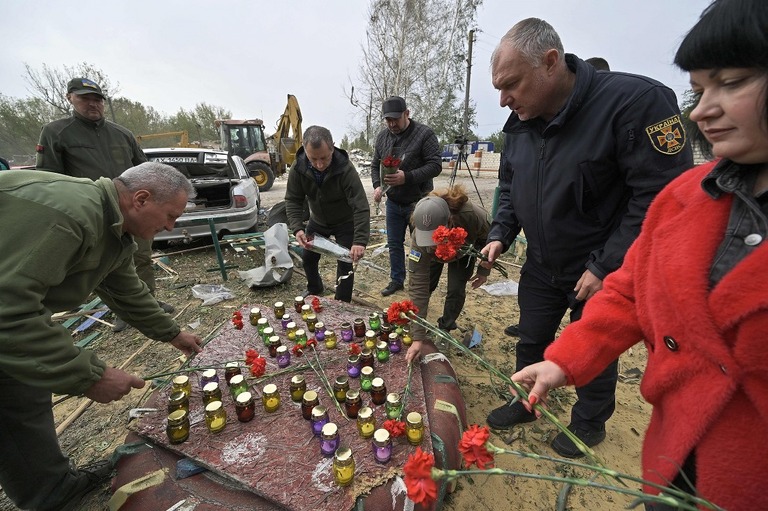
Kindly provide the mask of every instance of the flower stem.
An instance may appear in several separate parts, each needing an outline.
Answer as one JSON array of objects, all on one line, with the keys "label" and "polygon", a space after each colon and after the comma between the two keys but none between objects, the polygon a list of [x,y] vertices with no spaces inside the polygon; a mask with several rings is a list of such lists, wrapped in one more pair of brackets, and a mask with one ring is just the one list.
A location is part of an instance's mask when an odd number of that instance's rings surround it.
[{"label": "flower stem", "polygon": [[711,509],[720,510],[722,509],[707,501],[696,499],[691,496],[686,500],[680,500],[669,495],[653,495],[629,488],[598,483],[590,480],[579,478],[571,478],[514,471],[496,468],[480,470],[444,470],[432,468],[432,479],[441,479],[454,480],[462,476],[487,475],[508,475],[569,484],[606,490],[615,492],[635,497],[638,501],[660,503],[683,510],[695,511],[699,509],[693,502],[697,502]]},{"label": "flower stem", "polygon": [[400,410],[397,417],[398,422],[401,419],[404,411],[406,407],[408,396],[411,394],[410,389],[411,379],[413,368],[413,363],[408,364],[408,370],[407,381],[403,393]]},{"label": "flower stem", "polygon": [[313,370],[320,380],[324,388],[329,395],[332,401],[336,406],[342,417],[349,421],[349,419],[346,414],[342,409],[335,395],[328,379],[324,372],[320,359],[314,345],[312,345],[312,351],[318,366],[316,368],[307,356],[307,361],[311,369]]},{"label": "flower stem", "polygon": [[535,453],[502,448],[496,446],[490,442],[486,442],[485,446],[488,451],[498,454],[512,454],[520,457],[563,464],[579,468],[590,470],[616,479],[620,481],[625,479],[633,482],[638,483],[658,489],[674,498],[685,501],[686,499],[691,502],[703,505],[712,509],[720,509],[710,502],[691,495],[681,490],[671,487],[661,485],[629,474],[623,473],[604,467],[587,464],[572,460],[552,457]]},{"label": "flower stem", "polygon": [[[417,315],[410,310],[406,313],[401,313],[401,317],[407,318],[417,323],[429,331],[456,347],[482,365],[489,371],[497,376],[507,384],[513,387],[519,397],[528,400],[528,394],[525,389],[506,375],[479,356],[450,335]],[[603,463],[599,460],[593,450],[585,444],[569,430],[550,412],[545,408],[539,404],[534,404],[533,408],[541,413],[548,421],[554,425],[570,439],[589,460],[593,464],[600,467],[604,467]]]}]

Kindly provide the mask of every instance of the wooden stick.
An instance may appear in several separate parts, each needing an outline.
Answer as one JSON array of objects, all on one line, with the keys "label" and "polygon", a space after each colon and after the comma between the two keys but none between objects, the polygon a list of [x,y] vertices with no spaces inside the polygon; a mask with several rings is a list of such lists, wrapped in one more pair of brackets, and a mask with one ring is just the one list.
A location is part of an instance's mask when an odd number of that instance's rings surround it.
[{"label": "wooden stick", "polygon": [[89,314],[85,314],[85,318],[86,317],[92,320],[113,328],[114,328],[115,325],[113,324],[96,317]]},{"label": "wooden stick", "polygon": [[[79,405],[78,408],[56,427],[57,437],[79,417],[79,416],[83,414],[88,407],[93,403],[93,399],[87,398],[84,402]],[[118,367],[118,369],[123,369],[129,364],[153,342],[153,340],[149,339],[135,352]]]},{"label": "wooden stick", "polygon": [[61,320],[95,313],[109,310],[108,307],[101,307],[101,308],[82,310],[76,312],[64,313],[57,313],[52,315],[52,320]]},{"label": "wooden stick", "polygon": [[163,270],[170,275],[178,275],[178,271],[177,273],[173,268],[159,260],[154,260],[152,261],[156,264]]}]

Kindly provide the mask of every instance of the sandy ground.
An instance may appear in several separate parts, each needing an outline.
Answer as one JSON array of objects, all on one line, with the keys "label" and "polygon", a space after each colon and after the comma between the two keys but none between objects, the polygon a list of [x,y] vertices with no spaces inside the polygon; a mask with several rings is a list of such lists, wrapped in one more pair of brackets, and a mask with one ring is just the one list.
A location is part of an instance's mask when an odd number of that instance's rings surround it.
[{"label": "sandy ground", "polygon": [[[227,285],[237,297],[210,307],[200,307],[200,300],[192,297],[190,286],[196,283],[221,283],[213,250],[198,242],[189,247],[165,247],[166,252],[176,251],[169,258],[169,265],[178,275],[158,272],[158,297],[176,305],[180,322],[205,336],[229,318],[233,309],[254,300],[287,299],[301,293],[305,287],[305,279],[297,273],[288,284],[267,290],[251,291],[231,271]],[[639,395],[638,378],[645,365],[645,351],[641,345],[621,357],[621,377],[617,391],[617,410],[607,425],[607,439],[594,450],[609,468],[638,475],[641,438],[647,424],[650,408]],[[555,509],[563,485],[524,477],[475,475],[461,478],[454,493],[447,498],[444,510],[489,510],[512,509],[527,511]],[[79,464],[103,458],[124,442],[128,410],[141,402],[144,392],[137,390],[118,403],[90,406],[59,436],[63,449]],[[494,297],[482,290],[470,291],[465,308],[458,321],[459,335],[477,329],[484,337],[475,352],[498,368],[510,373],[514,363],[515,338],[504,336],[504,327],[518,320],[516,297]],[[149,342],[133,328],[114,335],[107,326],[97,325],[102,335],[90,345],[106,362],[140,375],[154,374],[176,362],[177,352],[170,346]],[[484,424],[487,413],[504,402],[504,387],[490,378],[487,372],[466,356],[459,356],[452,347],[446,351],[459,378],[470,424]],[[556,434],[554,426],[540,420],[506,432],[493,432],[491,439],[497,446],[555,456],[548,443]],[[631,499],[603,490],[574,488],[563,497],[560,509],[581,510],[610,510],[626,507]],[[592,472],[551,462],[527,460],[512,454],[497,456],[496,467],[525,473],[591,478]],[[371,269],[362,269],[357,273],[355,285],[360,297],[384,309],[393,301],[378,294],[388,277]],[[473,201],[481,196],[486,208],[490,210],[496,181],[494,172],[482,172],[473,181],[465,168],[458,171],[455,182],[464,185]],[[385,244],[384,219],[383,215],[372,217],[372,239],[368,257],[378,264],[388,267],[386,252],[371,256],[376,247]],[[574,395],[569,389],[556,393],[551,405],[557,416],[567,424]],[[239,255],[228,249],[224,253],[227,262],[248,270],[261,264],[256,253]],[[87,511],[105,509],[110,495],[106,486],[88,497],[82,508]],[[55,407],[57,425],[68,418],[85,400],[72,398]],[[268,207],[283,199],[285,177],[277,180],[274,189],[262,194],[263,206]],[[432,297],[429,318],[434,321],[441,314],[444,281]],[[321,268],[328,282],[332,281],[336,266],[324,259]],[[436,181],[436,188],[446,185],[452,173],[448,168]],[[0,510],[16,510],[0,491]],[[522,263],[512,254],[506,254],[503,260],[512,265]],[[519,274],[518,267],[510,266],[510,279],[516,280]],[[503,281],[503,277],[494,271],[489,282]],[[393,296],[399,301],[408,297],[403,291]],[[370,179],[364,175],[363,180],[370,192]]]}]

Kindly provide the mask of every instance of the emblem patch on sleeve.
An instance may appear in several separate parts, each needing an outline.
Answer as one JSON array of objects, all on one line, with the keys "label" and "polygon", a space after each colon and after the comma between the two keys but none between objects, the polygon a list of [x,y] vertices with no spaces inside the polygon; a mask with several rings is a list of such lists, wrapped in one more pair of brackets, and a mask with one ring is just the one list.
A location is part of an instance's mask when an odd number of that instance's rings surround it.
[{"label": "emblem patch on sleeve", "polygon": [[419,262],[421,257],[421,253],[411,248],[409,253],[408,258],[409,259],[415,262]]},{"label": "emblem patch on sleeve", "polygon": [[685,145],[685,132],[679,114],[644,128],[653,146],[658,152],[671,155],[680,152]]}]

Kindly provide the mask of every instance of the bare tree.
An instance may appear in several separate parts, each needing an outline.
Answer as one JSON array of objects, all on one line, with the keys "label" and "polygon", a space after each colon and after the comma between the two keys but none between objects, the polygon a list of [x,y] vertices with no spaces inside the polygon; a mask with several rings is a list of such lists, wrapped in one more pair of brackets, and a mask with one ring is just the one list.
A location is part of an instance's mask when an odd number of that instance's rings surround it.
[{"label": "bare tree", "polygon": [[108,96],[114,97],[119,90],[119,84],[112,85],[108,77],[103,71],[91,64],[84,62],[71,66],[64,65],[60,68],[50,67],[46,64],[42,64],[42,70],[38,70],[25,63],[26,75],[24,79],[29,85],[31,94],[41,99],[63,115],[68,115],[70,111],[70,105],[66,98],[67,90],[67,83],[73,78],[88,78],[96,82]]},{"label": "bare tree", "polygon": [[358,107],[366,136],[370,140],[379,129],[379,109],[382,101],[393,94],[405,97],[414,117],[432,127],[439,138],[448,139],[460,131],[463,109],[462,92],[464,88],[465,64],[467,57],[467,34],[476,17],[477,8],[483,0],[371,0],[368,27],[357,81],[347,94],[352,104]]}]

